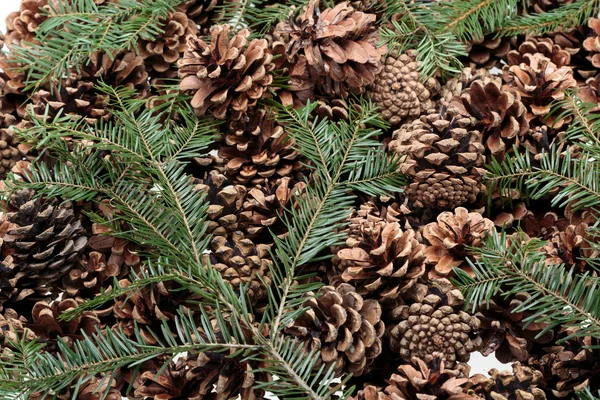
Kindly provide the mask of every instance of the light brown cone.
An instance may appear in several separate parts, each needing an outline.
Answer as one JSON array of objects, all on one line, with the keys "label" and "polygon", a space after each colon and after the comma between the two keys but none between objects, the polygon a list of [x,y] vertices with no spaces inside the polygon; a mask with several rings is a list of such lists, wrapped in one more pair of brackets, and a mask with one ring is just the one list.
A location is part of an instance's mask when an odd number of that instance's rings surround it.
[{"label": "light brown cone", "polygon": [[546,396],[543,390],[538,387],[542,384],[542,374],[518,362],[512,365],[513,373],[507,370],[499,371],[494,368],[489,371],[490,379],[480,374],[475,375],[470,378],[472,386],[467,392],[487,399],[500,400],[545,400]]}]

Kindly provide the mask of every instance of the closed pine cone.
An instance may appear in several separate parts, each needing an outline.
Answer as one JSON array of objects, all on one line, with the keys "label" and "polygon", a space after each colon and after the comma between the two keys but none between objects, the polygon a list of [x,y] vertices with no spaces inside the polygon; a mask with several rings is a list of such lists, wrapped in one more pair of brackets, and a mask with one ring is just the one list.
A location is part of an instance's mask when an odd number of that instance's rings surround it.
[{"label": "closed pine cone", "polygon": [[371,385],[367,386],[350,400],[411,400],[415,399],[424,400],[476,400],[480,397],[465,394],[468,387],[470,367],[464,363],[460,363],[453,369],[446,368],[442,353],[434,353],[432,361],[426,362],[414,356],[408,364],[400,365],[396,371],[386,381],[388,385],[381,389]]},{"label": "closed pine cone", "polygon": [[292,175],[296,171],[304,168],[298,153],[294,148],[294,140],[285,132],[284,127],[275,122],[275,115],[264,109],[258,109],[236,121],[232,121],[228,131],[224,137],[224,145],[219,148],[219,156],[226,160],[225,169],[225,174],[239,184],[251,186],[259,185],[266,180],[274,180]]},{"label": "closed pine cone", "polygon": [[369,93],[374,102],[379,108],[380,116],[394,125],[398,125],[404,120],[420,116],[422,112],[431,108],[434,104],[430,99],[439,89],[439,83],[432,77],[423,83],[418,69],[421,62],[416,61],[416,53],[413,49],[403,54],[392,53],[387,56],[383,63],[383,69],[377,75],[374,83],[370,86]]},{"label": "closed pine cone", "polygon": [[21,143],[16,136],[13,128],[0,128],[0,179],[4,179],[10,170],[20,161],[30,157],[28,155],[30,146],[24,143]]},{"label": "closed pine cone", "polygon": [[389,146],[390,150],[406,158],[401,166],[402,172],[409,176],[413,181],[406,190],[408,196],[418,208],[452,209],[456,207],[474,202],[484,187],[481,181],[485,170],[482,168],[485,162],[484,147],[481,141],[481,133],[473,128],[473,119],[465,117],[455,117],[450,111],[440,113],[423,114],[419,119],[404,125],[394,132]]},{"label": "closed pine cone", "polygon": [[472,386],[467,393],[489,400],[546,400],[546,395],[543,390],[538,387],[543,384],[543,377],[541,373],[517,362],[512,365],[513,372],[505,370],[501,372],[494,368],[489,371],[490,379],[478,373],[470,378]]},{"label": "closed pine cone", "polygon": [[374,14],[367,14],[355,10],[346,2],[339,3],[333,8],[329,8],[319,11],[319,0],[311,0],[302,13],[295,17],[291,14],[281,27],[282,35],[290,35],[286,53],[289,60],[304,56],[310,77],[317,83],[316,87],[325,94],[336,97],[347,97],[350,92],[362,92],[366,86],[372,83],[382,67],[381,58],[385,51],[384,47],[377,47],[378,37]]},{"label": "closed pine cone", "polygon": [[[321,361],[328,365],[333,364],[337,375],[351,372],[356,376],[363,374],[369,370],[369,366],[382,351],[381,339],[385,330],[385,325],[381,319],[382,313],[381,305],[375,300],[364,300],[351,285],[343,283],[337,287],[325,286],[319,289],[318,298],[312,298],[304,302],[303,306],[310,308],[285,329],[286,333],[304,340],[307,353],[313,350],[320,351]],[[314,368],[320,368],[320,362]]]},{"label": "closed pine cone", "polygon": [[454,288],[451,282],[446,279],[439,279],[428,282],[428,286],[421,284],[415,285],[411,294],[414,301],[411,305],[401,305],[392,311],[392,317],[401,321],[390,330],[390,348],[406,361],[410,361],[412,357],[417,357],[426,362],[432,362],[434,353],[440,352],[447,365],[452,368],[458,362],[465,362],[469,360],[470,354],[478,345],[478,340],[472,340],[473,333],[478,330],[480,322],[477,318],[462,311],[464,304],[464,299],[460,291]]},{"label": "closed pine cone", "polygon": [[494,223],[477,212],[470,212],[462,207],[458,207],[452,212],[442,212],[437,217],[437,221],[424,226],[423,237],[430,243],[426,250],[427,262],[433,264],[433,275],[444,276],[453,276],[452,268],[461,268],[469,270],[467,262],[468,255],[467,246],[477,247],[481,246],[484,235],[494,228]]},{"label": "closed pine cone", "polygon": [[330,279],[349,283],[356,287],[357,292],[365,298],[371,298],[376,299],[382,303],[395,300],[412,287],[425,271],[425,247],[417,240],[415,231],[409,227],[403,229],[399,223],[383,219],[374,204],[368,203],[362,205],[349,219],[350,223],[349,227],[350,235],[345,244],[336,254],[333,259],[334,272],[339,275]]},{"label": "closed pine cone", "polygon": [[199,37],[189,37],[187,50],[179,61],[179,74],[182,79],[180,83],[180,90],[194,92],[191,104],[198,115],[203,115],[207,110],[211,109],[214,116],[219,119],[225,119],[228,114],[231,120],[238,120],[251,108],[257,103],[273,80],[271,73],[274,67],[268,43],[265,39],[253,39],[247,46],[247,40],[250,34],[250,30],[244,29],[240,30],[230,39],[230,25],[215,25],[211,30],[210,46]]}]

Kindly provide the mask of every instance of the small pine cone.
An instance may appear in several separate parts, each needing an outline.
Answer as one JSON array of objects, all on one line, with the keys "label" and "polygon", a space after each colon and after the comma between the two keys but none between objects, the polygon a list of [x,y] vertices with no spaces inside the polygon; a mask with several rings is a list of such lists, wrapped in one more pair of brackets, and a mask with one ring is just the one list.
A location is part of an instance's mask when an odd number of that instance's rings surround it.
[{"label": "small pine cone", "polygon": [[254,39],[246,46],[250,31],[245,28],[236,33],[230,40],[230,25],[215,25],[211,30],[211,38],[210,45],[198,37],[188,37],[188,47],[179,63],[179,74],[182,79],[180,85],[181,90],[195,92],[191,104],[198,115],[203,115],[208,109],[212,109],[213,116],[219,119],[225,119],[229,113],[229,119],[238,120],[251,108],[257,103],[273,80],[271,72],[274,68],[268,42],[264,39]]},{"label": "small pine cone", "polygon": [[6,31],[5,42],[9,49],[14,45],[20,46],[24,46],[28,44],[40,44],[36,37],[36,32],[40,24],[47,19],[47,13],[50,9],[48,4],[48,0],[22,0],[20,6],[19,11],[12,12],[6,18]]},{"label": "small pine cone", "polygon": [[252,186],[259,185],[266,180],[276,180],[290,175],[304,168],[298,153],[294,148],[294,140],[285,132],[284,127],[275,122],[275,115],[264,109],[258,109],[239,119],[231,122],[229,128],[223,139],[224,145],[219,148],[218,154],[226,161],[225,168],[225,174],[238,184]]},{"label": "small pine cone", "polygon": [[[10,198],[10,205],[19,211],[7,214],[8,220],[17,226],[9,230],[4,237],[4,248],[10,251],[11,256],[7,257],[3,263],[2,274],[2,280],[9,280],[12,287],[17,288],[16,292],[11,293],[10,300],[16,301],[21,300],[37,291],[46,292],[53,289],[53,283],[59,280],[68,273],[87,245],[88,237],[80,219],[76,216],[72,205],[69,201],[59,205],[57,199],[42,199],[32,200],[32,194],[27,190],[19,190]],[[8,263],[9,257],[12,262]]]},{"label": "small pine cone", "polygon": [[479,82],[474,82],[469,89],[462,94],[462,104],[466,113],[475,119],[475,127],[485,133],[483,143],[491,155],[497,159],[502,160],[507,152],[511,151],[513,146],[519,144],[519,138],[529,130],[529,124],[526,116],[527,110],[522,102],[518,92],[501,89],[501,85],[491,81],[486,84]]},{"label": "small pine cone", "polygon": [[503,69],[503,78],[509,87],[515,89],[521,96],[522,101],[528,108],[527,117],[528,121],[535,119],[559,129],[566,120],[557,120],[556,117],[545,119],[551,108],[553,102],[564,98],[566,89],[578,86],[573,76],[573,70],[568,66],[559,67],[547,57],[540,53],[523,55],[524,62],[518,65],[506,65]]},{"label": "small pine cone", "polygon": [[546,400],[546,395],[542,389],[537,387],[544,383],[542,381],[543,376],[540,372],[532,369],[518,362],[512,365],[513,372],[505,371],[499,371],[494,368],[489,371],[490,379],[478,373],[470,378],[471,387],[468,391],[469,394],[486,399],[495,400],[510,400],[514,399],[523,400]]},{"label": "small pine cone", "polygon": [[438,279],[429,282],[429,286],[419,284],[414,287],[411,294],[415,302],[410,305],[401,305],[392,311],[392,318],[398,318],[401,322],[390,330],[390,348],[406,361],[410,361],[412,357],[417,357],[426,362],[431,362],[434,358],[433,354],[440,352],[448,367],[453,367],[458,362],[465,362],[469,360],[470,354],[478,345],[478,340],[472,340],[473,333],[478,330],[480,322],[477,318],[462,311],[464,304],[464,299],[460,291],[454,288],[450,281],[446,279]]},{"label": "small pine cone", "polygon": [[483,68],[473,69],[468,67],[463,69],[459,75],[450,79],[442,86],[440,90],[438,104],[448,108],[455,105],[457,96],[459,97],[463,93],[475,82],[481,82],[485,84],[490,81],[497,81],[501,84],[501,79],[490,75],[489,71]]},{"label": "small pine cone", "polygon": [[[352,284],[360,295],[366,298],[375,299],[382,303],[393,302],[403,293],[410,289],[425,272],[425,247],[417,240],[415,231],[409,228],[402,229],[398,222],[386,222],[372,203],[361,205],[361,209],[350,217],[350,234],[345,246],[338,250],[332,261],[335,272],[340,278],[332,277],[331,281],[340,281]],[[373,208],[376,212],[368,212]]]},{"label": "small pine cone", "polygon": [[406,191],[408,196],[415,206],[420,208],[449,209],[474,202],[484,187],[481,181],[486,171],[482,168],[485,162],[484,147],[481,141],[481,133],[473,128],[473,120],[465,117],[454,117],[450,111],[442,114],[434,112],[423,116],[419,119],[404,125],[394,132],[389,146],[390,150],[405,158],[401,167],[403,172],[413,180]]},{"label": "small pine cone", "polygon": [[170,78],[175,78],[177,74],[176,70],[172,68],[187,48],[186,38],[191,35],[196,35],[198,30],[195,22],[188,17],[184,12],[173,12],[159,22],[164,32],[152,40],[140,40],[138,44],[139,50],[139,55],[145,59],[148,70],[155,76]]},{"label": "small pine cone", "polygon": [[311,0],[303,12],[295,17],[292,12],[281,28],[281,35],[289,35],[286,53],[289,61],[300,55],[305,57],[309,75],[315,82],[318,89],[328,96],[346,98],[350,92],[362,92],[375,78],[382,68],[381,57],[386,51],[385,47],[377,47],[378,37],[374,14],[367,14],[355,10],[346,2],[339,3],[333,8],[319,10],[319,0]]},{"label": "small pine cone", "polygon": [[[286,333],[304,340],[306,351],[319,350],[321,355],[321,361],[328,365],[333,364],[337,375],[351,372],[356,376],[360,375],[369,371],[369,366],[382,351],[382,344],[381,339],[385,330],[385,325],[381,319],[382,311],[381,305],[375,300],[364,300],[350,284],[341,284],[336,288],[329,286],[325,286],[319,289],[318,296],[307,300],[302,306],[310,308],[285,329]],[[321,368],[319,362],[314,368]]]},{"label": "small pine cone", "polygon": [[453,400],[475,400],[480,398],[466,395],[470,367],[464,363],[459,364],[453,369],[446,368],[442,353],[434,353],[432,361],[426,362],[416,357],[412,358],[410,364],[400,365],[397,371],[386,380],[388,386],[381,389],[368,385],[350,400],[411,400],[415,399],[424,400],[442,400],[446,399]]},{"label": "small pine cone", "polygon": [[512,50],[508,52],[507,59],[509,65],[518,65],[529,62],[524,56],[526,54],[532,54],[539,53],[548,58],[558,67],[569,66],[571,61],[571,55],[567,50],[563,50],[560,45],[556,44],[551,38],[529,38],[519,46],[517,50]]},{"label": "small pine cone", "polygon": [[511,47],[511,42],[514,40],[503,37],[494,37],[494,33],[483,37],[475,39],[469,42],[467,46],[468,58],[472,62],[478,67],[488,69],[500,65],[501,60],[505,59]]},{"label": "small pine cone", "polygon": [[393,125],[398,125],[406,119],[419,117],[424,111],[432,108],[433,103],[430,99],[439,89],[439,83],[433,78],[429,78],[425,83],[421,83],[421,77],[418,71],[420,63],[416,61],[417,52],[410,50],[405,54],[390,53],[383,62],[383,69],[377,75],[374,83],[370,86],[369,93],[371,98],[378,107],[382,118],[388,121]]},{"label": "small pine cone", "polygon": [[457,207],[454,212],[443,212],[437,216],[437,222],[432,222],[424,227],[423,236],[431,244],[426,248],[427,262],[434,264],[433,276],[453,276],[452,268],[461,268],[470,271],[466,261],[468,257],[468,247],[478,247],[482,245],[482,240],[485,234],[494,228],[494,223],[477,212],[470,212],[462,207]]},{"label": "small pine cone", "polygon": [[144,59],[132,51],[129,52],[119,53],[111,57],[107,53],[97,52],[90,55],[90,63],[83,67],[81,73],[80,81],[89,82],[96,84],[100,78],[105,83],[114,87],[123,86],[135,90],[139,98],[145,98],[148,94],[149,90],[148,79],[148,73],[144,64]]},{"label": "small pine cone", "polygon": [[214,236],[210,244],[212,252],[204,256],[210,261],[212,268],[219,272],[225,281],[229,282],[235,290],[239,290],[241,284],[248,285],[246,293],[253,303],[266,298],[267,294],[265,286],[270,284],[270,268],[273,263],[269,251],[271,244],[255,243],[238,230],[226,236]]}]

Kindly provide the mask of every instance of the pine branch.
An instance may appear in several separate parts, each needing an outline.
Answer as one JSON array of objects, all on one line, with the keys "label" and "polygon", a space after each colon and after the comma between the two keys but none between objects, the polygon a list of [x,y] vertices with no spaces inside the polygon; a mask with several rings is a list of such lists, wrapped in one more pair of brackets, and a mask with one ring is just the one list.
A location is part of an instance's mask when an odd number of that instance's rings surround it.
[{"label": "pine branch", "polygon": [[594,394],[593,394],[589,388],[590,387],[586,387],[584,391],[577,392],[576,395],[578,399],[583,400],[599,400],[600,398],[600,389],[595,396]]},{"label": "pine branch", "polygon": [[597,104],[583,102],[578,96],[577,90],[569,90],[565,92],[565,98],[554,105],[550,113],[557,115],[557,120],[564,119],[570,117],[572,118],[565,131],[563,141],[577,142],[577,145],[596,159],[600,156],[600,113],[593,111]]}]

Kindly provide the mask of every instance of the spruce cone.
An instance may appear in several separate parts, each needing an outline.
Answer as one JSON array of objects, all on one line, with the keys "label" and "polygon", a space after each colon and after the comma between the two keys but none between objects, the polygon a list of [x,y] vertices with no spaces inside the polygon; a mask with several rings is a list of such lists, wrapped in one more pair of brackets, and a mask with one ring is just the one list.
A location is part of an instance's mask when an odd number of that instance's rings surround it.
[{"label": "spruce cone", "polygon": [[546,396],[543,390],[537,387],[543,384],[542,379],[542,374],[518,362],[512,365],[513,372],[505,371],[499,371],[493,368],[489,372],[491,378],[487,378],[480,374],[475,375],[470,378],[473,385],[467,393],[478,396],[487,400],[545,400]]},{"label": "spruce cone", "polygon": [[[382,311],[381,305],[375,300],[364,300],[351,285],[343,283],[336,288],[329,286],[325,286],[319,289],[319,297],[307,300],[302,306],[311,308],[284,330],[287,334],[301,338],[305,343],[306,352],[316,349],[320,351],[322,363],[333,364],[337,375],[344,373],[352,372],[355,376],[361,375],[369,370],[369,366],[382,351],[381,339],[385,329],[384,323],[381,319]],[[319,363],[315,368],[321,368]]]},{"label": "spruce cone", "polygon": [[468,379],[470,368],[467,364],[460,363],[453,369],[446,369],[442,353],[434,353],[431,362],[425,362],[417,357],[413,357],[410,364],[400,365],[396,373],[392,374],[386,381],[389,385],[382,390],[372,386],[367,386],[357,394],[358,395],[350,400],[411,400],[415,399],[424,400],[474,400],[479,398],[466,394],[469,380]]},{"label": "spruce cone", "polygon": [[424,114],[420,119],[403,125],[393,133],[393,139],[389,144],[389,149],[406,158],[402,166],[402,171],[413,179],[406,192],[416,207],[422,208],[449,209],[474,202],[483,188],[481,177],[486,171],[482,168],[485,162],[484,147],[481,142],[481,133],[473,128],[473,121],[469,118],[455,117],[449,112]]},{"label": "spruce cone", "polygon": [[49,11],[48,0],[21,0],[19,11],[10,13],[6,18],[6,30],[5,42],[9,49],[14,45],[24,46],[28,43],[33,44],[40,44],[35,37],[36,32],[40,24],[45,21],[47,17],[45,12]]},{"label": "spruce cone", "polygon": [[420,284],[413,288],[412,294],[415,302],[410,305],[402,305],[393,310],[392,316],[402,321],[390,330],[390,344],[391,350],[397,353],[406,361],[410,361],[412,357],[417,357],[426,362],[431,362],[434,358],[433,354],[440,352],[449,367],[453,367],[457,362],[465,362],[469,360],[470,354],[478,345],[478,341],[470,338],[479,327],[479,319],[462,311],[464,299],[460,291],[454,288],[450,281],[446,279],[438,279],[429,282],[427,286]]},{"label": "spruce cone", "polygon": [[57,200],[42,199],[32,200],[32,195],[26,190],[19,190],[10,198],[10,204],[19,211],[8,214],[8,220],[17,226],[9,230],[4,237],[4,249],[10,252],[3,262],[1,270],[3,283],[2,292],[3,297],[7,296],[10,301],[18,301],[36,292],[43,294],[54,289],[52,284],[68,273],[86,246],[88,240],[80,219],[76,217],[71,203],[67,202],[59,205]]},{"label": "spruce cone", "polygon": [[286,52],[289,62],[295,63],[299,57],[305,57],[309,75],[323,93],[335,97],[347,97],[350,92],[362,92],[366,86],[372,83],[382,67],[381,58],[386,48],[377,48],[378,34],[374,23],[376,16],[355,10],[345,2],[338,4],[334,7],[319,11],[319,0],[312,0],[300,15],[295,17],[291,14],[284,23],[280,31],[282,35],[289,35]]},{"label": "spruce cone", "polygon": [[519,145],[519,139],[529,130],[529,124],[526,117],[527,110],[521,101],[518,92],[503,90],[499,84],[491,81],[486,84],[479,82],[474,82],[462,96],[463,107],[469,115],[475,119],[476,123],[475,127],[484,133],[483,143],[491,155],[499,160],[503,160],[506,152],[510,152],[514,145]]},{"label": "spruce cone", "polygon": [[349,229],[350,235],[344,247],[337,252],[333,259],[335,273],[340,275],[329,280],[351,283],[362,297],[376,299],[382,303],[395,300],[403,293],[410,289],[425,272],[425,247],[417,240],[415,231],[409,227],[403,230],[398,222],[386,221],[381,216],[375,205],[370,203],[361,205],[360,209],[351,216]]},{"label": "spruce cone", "polygon": [[437,216],[437,222],[432,222],[424,227],[423,235],[430,245],[426,248],[427,261],[434,264],[434,275],[445,276],[451,275],[454,267],[470,270],[466,261],[469,256],[467,250],[467,246],[481,247],[483,236],[495,227],[491,220],[482,217],[479,213],[473,212],[469,213],[467,209],[459,207],[453,212],[443,212]]},{"label": "spruce cone", "polygon": [[224,146],[219,147],[219,156],[226,160],[225,174],[239,184],[255,186],[260,184],[266,180],[275,180],[279,178],[286,177],[303,168],[298,152],[294,150],[294,140],[285,132],[284,128],[275,121],[275,116],[271,113],[264,109],[258,109],[236,121],[231,122],[229,129],[224,138]]},{"label": "spruce cone", "polygon": [[430,99],[439,89],[439,83],[433,78],[429,78],[425,83],[421,83],[421,77],[418,71],[420,63],[416,61],[416,51],[410,49],[407,53],[399,55],[395,52],[388,55],[383,64],[383,70],[377,74],[375,81],[371,86],[369,93],[375,104],[379,107],[380,115],[393,125],[399,125],[403,120],[420,116],[422,112],[431,108],[434,104]]},{"label": "spruce cone", "polygon": [[239,120],[249,108],[253,107],[263,95],[267,87],[271,84],[273,77],[270,73],[274,68],[268,42],[264,39],[254,39],[246,46],[249,30],[243,29],[236,33],[234,37],[230,39],[230,25],[216,25],[211,30],[211,38],[210,45],[206,43],[200,38],[191,36],[188,40],[188,47],[179,63],[179,74],[182,79],[180,85],[181,91],[195,91],[191,104],[198,115],[203,115],[208,109],[212,109],[213,115],[219,119],[225,119],[228,114],[230,119]]}]

